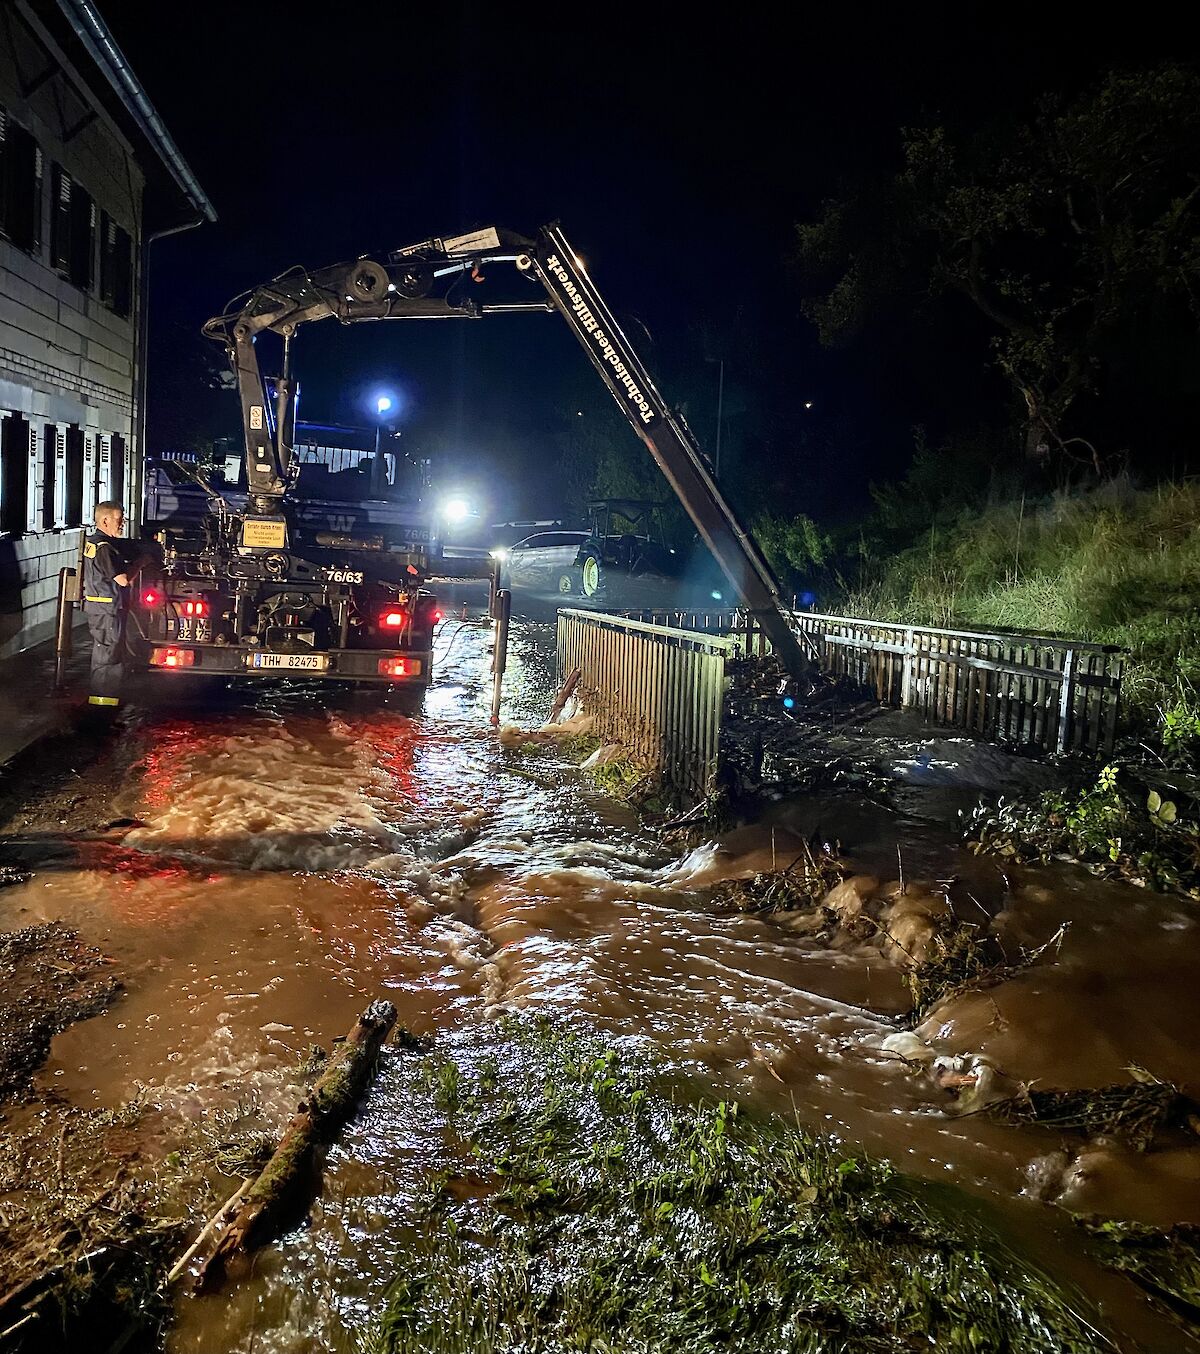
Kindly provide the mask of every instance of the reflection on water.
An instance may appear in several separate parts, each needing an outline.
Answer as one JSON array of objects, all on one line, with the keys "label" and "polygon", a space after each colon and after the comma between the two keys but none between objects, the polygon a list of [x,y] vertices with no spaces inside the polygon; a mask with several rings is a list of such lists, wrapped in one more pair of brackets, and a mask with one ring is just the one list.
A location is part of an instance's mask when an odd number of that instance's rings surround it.
[{"label": "reflection on water", "polygon": [[[138,1092],[183,1121],[252,1094],[279,1121],[292,1109],[295,1065],[309,1045],[341,1035],[370,998],[387,995],[413,1031],[468,1031],[507,1006],[571,1015],[617,1039],[642,1042],[746,1100],[790,1112],[888,1156],[904,1169],[954,1182],[996,1202],[1027,1246],[1113,1303],[1121,1323],[1159,1338],[1131,1290],[1088,1269],[1056,1214],[1033,1198],[1056,1194],[1073,1206],[1162,1222],[1200,1219],[1198,1154],[1169,1151],[1142,1159],[1108,1144],[1072,1158],[1051,1134],[947,1115],[936,1089],[879,1047],[907,999],[897,970],[873,947],[829,948],[773,919],[719,914],[703,889],[717,880],[785,863],[809,827],[788,817],[676,860],[550,749],[503,751],[487,729],[486,632],[463,629],[423,709],[265,689],[234,708],[148,717],[138,826],[119,844],[89,844],[78,868],[47,873],[8,893],[12,925],[61,916],[120,961],[129,991],[111,1011],[58,1037],[43,1080],[84,1105],[115,1106]],[[1200,961],[1200,931],[1184,905],[1061,873],[1006,883],[994,867],[958,857],[940,840],[906,840],[915,869],[970,874],[971,895],[1017,944],[1039,944],[1066,918],[1073,922],[1058,962],[945,1008],[921,1032],[944,1052],[984,1052],[1009,1075],[1057,1087],[1123,1080],[1132,1061],[1169,1080],[1200,1084],[1190,973]],[[260,1256],[254,1279],[221,1298],[183,1301],[176,1351],[255,1349],[323,1348],[376,1303],[388,1278],[386,1238],[407,1163],[437,1150],[405,1108],[378,1090],[334,1159],[314,1225]],[[509,670],[510,716],[536,724],[550,703],[550,626],[518,625]],[[855,864],[884,877],[895,856],[896,823],[855,813]]]}]

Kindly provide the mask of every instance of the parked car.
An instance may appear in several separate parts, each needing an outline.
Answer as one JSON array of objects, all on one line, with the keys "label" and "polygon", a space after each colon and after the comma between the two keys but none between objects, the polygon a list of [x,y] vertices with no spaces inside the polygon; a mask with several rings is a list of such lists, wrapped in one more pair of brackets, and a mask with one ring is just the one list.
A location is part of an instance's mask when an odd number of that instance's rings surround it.
[{"label": "parked car", "polygon": [[508,578],[511,586],[532,591],[552,591],[565,595],[594,595],[599,589],[599,554],[589,531],[549,531],[536,533],[513,544],[509,549],[507,559]]},{"label": "parked car", "polygon": [[[684,572],[682,558],[662,541],[657,504],[633,500],[599,500],[589,504],[591,529],[541,531],[518,541],[508,549],[508,581],[513,588],[555,593],[562,597],[599,597],[626,605],[657,605],[678,583]],[[621,524],[631,529],[623,531],[613,529]]]}]

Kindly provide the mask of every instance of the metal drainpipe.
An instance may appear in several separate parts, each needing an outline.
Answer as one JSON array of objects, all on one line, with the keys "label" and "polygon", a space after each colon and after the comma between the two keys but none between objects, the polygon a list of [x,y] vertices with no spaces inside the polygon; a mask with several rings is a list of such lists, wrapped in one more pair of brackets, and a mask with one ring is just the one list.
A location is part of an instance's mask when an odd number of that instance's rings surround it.
[{"label": "metal drainpipe", "polygon": [[135,354],[135,413],[129,496],[131,509],[129,535],[134,538],[141,529],[143,481],[144,476],[148,358],[149,302],[149,267],[150,245],[157,240],[194,229],[206,223],[207,217],[198,214],[195,218],[180,224],[143,235],[139,252],[138,307]]}]

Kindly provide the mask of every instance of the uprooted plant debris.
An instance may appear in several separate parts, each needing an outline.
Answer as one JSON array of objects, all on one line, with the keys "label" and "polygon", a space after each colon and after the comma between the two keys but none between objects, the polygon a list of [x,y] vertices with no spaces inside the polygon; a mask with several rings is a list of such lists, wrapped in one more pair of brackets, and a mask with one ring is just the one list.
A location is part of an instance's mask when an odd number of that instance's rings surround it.
[{"label": "uprooted plant debris", "polygon": [[1196,1334],[1200,1334],[1200,1225],[1180,1224],[1164,1230],[1136,1223],[1081,1216],[1075,1220],[1095,1239],[1094,1254],[1106,1267],[1126,1274],[1171,1315]]},{"label": "uprooted plant debris", "polygon": [[1065,924],[1047,942],[1033,950],[1023,952],[1017,960],[1009,959],[992,932],[945,916],[939,920],[931,945],[921,960],[906,970],[905,976],[913,1002],[911,1022],[917,1024],[940,1003],[971,991],[983,991],[1007,981],[1032,966],[1050,950],[1058,951],[1066,931]]},{"label": "uprooted plant debris", "polygon": [[1092,1351],[1102,1340],[1062,1289],[1003,1249],[995,1237],[922,1184],[785,1120],[754,1118],[729,1101],[696,1103],[691,1085],[668,1080],[664,1071],[551,1023],[509,1019],[483,1050],[462,1040],[404,1073],[424,1120],[442,1118],[448,1161],[416,1203],[408,1238],[389,1258],[397,1276],[370,1348],[377,1354],[406,1350],[648,1349],[706,1354],[733,1349],[888,1351],[924,1346],[958,1350]]},{"label": "uprooted plant debris", "polygon": [[1114,1137],[1141,1153],[1151,1148],[1159,1134],[1168,1128],[1179,1128],[1195,1134],[1200,1127],[1200,1106],[1174,1085],[1155,1079],[1142,1069],[1130,1068],[1133,1081],[1088,1090],[1065,1090],[1022,1088],[1017,1095],[989,1104],[986,1112],[993,1118],[1008,1125],[1038,1125],[1062,1131],[1078,1132],[1088,1137]]},{"label": "uprooted plant debris", "polygon": [[46,1057],[52,1037],[77,1021],[99,1014],[112,1004],[122,988],[101,952],[80,943],[76,932],[59,923],[51,922],[0,935],[0,1099],[21,1094],[28,1085],[30,1076]]},{"label": "uprooted plant debris", "polygon": [[759,873],[750,878],[724,881],[716,890],[718,905],[724,910],[763,915],[810,908],[821,902],[835,886],[844,879],[848,868],[837,857],[822,849],[815,851],[805,843],[803,853],[784,870]]},{"label": "uprooted plant debris", "polygon": [[828,741],[832,730],[881,711],[877,699],[865,699],[862,689],[847,678],[815,674],[806,684],[793,681],[774,654],[734,661],[729,666],[731,681],[722,731],[724,773],[737,798],[753,796],[769,785],[774,792],[795,793],[850,787],[872,796],[887,794],[888,778],[849,757],[829,753]]}]

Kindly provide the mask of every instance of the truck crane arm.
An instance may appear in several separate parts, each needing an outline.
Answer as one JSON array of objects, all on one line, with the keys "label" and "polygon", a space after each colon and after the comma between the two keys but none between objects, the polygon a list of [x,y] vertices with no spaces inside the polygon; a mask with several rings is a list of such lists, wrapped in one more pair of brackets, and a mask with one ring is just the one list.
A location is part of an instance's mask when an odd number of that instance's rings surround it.
[{"label": "truck crane arm", "polygon": [[[476,318],[498,313],[557,311],[564,318],[637,435],[643,441],[743,604],[758,620],[789,672],[800,678],[812,672],[784,611],[778,586],[765,559],[723,495],[685,418],[666,402],[557,223],[528,238],[493,226],[458,237],[432,238],[388,254],[383,261],[365,257],[311,272],[297,268],[250,292],[240,304],[206,323],[203,333],[223,344],[236,377],[242,406],[245,463],[252,510],[267,515],[280,512],[290,482],[296,385],[291,370],[291,340],[300,324],[331,318],[345,324],[362,320]],[[465,276],[477,279],[493,264],[507,264],[541,284],[546,299],[493,303],[477,301],[461,284]],[[271,408],[255,349],[255,338],[268,331],[283,339],[283,363]]]}]

